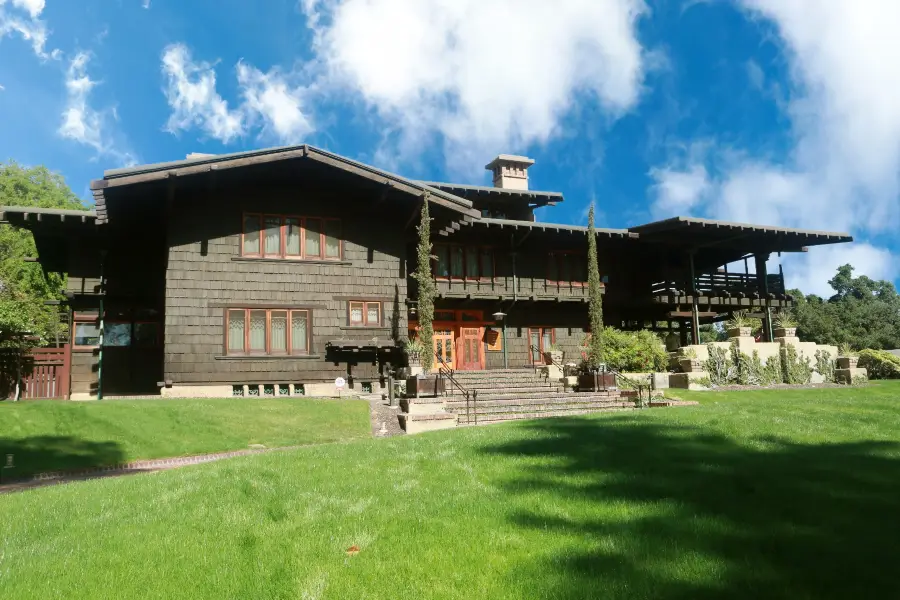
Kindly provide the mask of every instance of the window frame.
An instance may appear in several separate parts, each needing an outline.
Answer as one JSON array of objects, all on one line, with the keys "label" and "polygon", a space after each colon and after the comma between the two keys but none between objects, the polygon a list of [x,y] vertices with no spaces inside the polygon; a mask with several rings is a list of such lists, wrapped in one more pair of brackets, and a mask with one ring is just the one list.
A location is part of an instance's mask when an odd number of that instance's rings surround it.
[{"label": "window frame", "polygon": [[[383,302],[370,300],[349,300],[347,303],[347,327],[358,328],[378,328],[383,327],[384,319]],[[378,309],[378,318],[376,322],[370,322],[368,318],[368,310],[371,305],[376,305]],[[353,321],[352,316],[354,305],[360,305],[362,312],[362,322],[357,322]]]},{"label": "window frame", "polygon": [[[274,259],[293,261],[334,261],[338,262],[344,260],[344,244],[342,219],[333,217],[303,216],[291,214],[246,212],[242,214],[240,248],[240,254],[242,258]],[[265,252],[266,220],[275,218],[280,219],[279,232],[279,251],[275,253],[269,253]],[[319,254],[312,256],[307,254],[306,249],[307,221],[319,221]],[[256,252],[245,252],[245,238],[247,234],[246,225],[249,218],[256,218],[259,225],[259,245]],[[288,220],[296,220],[299,229],[300,254],[287,254]],[[327,256],[327,225],[330,221],[338,223],[338,256]]]},{"label": "window frame", "polygon": [[[547,259],[545,279],[548,286],[553,286],[560,287],[567,286],[580,288],[588,286],[587,259],[583,257],[584,277],[584,281],[574,281],[572,274],[574,262],[569,264],[570,280],[563,280],[563,256],[575,256],[582,259],[580,250],[553,250],[548,252]],[[557,278],[555,279],[551,278],[551,263],[555,266]]]},{"label": "window frame", "polygon": [[529,353],[533,361],[534,359],[534,355],[531,349],[532,332],[538,331],[538,351],[541,355],[548,350],[543,347],[544,333],[548,330],[550,330],[550,344],[552,345],[556,344],[556,327],[548,326],[528,326],[528,337]]},{"label": "window frame", "polygon": [[[435,280],[452,281],[494,282],[496,276],[496,259],[494,246],[453,244],[443,244],[439,243],[434,245],[435,259],[432,263],[432,275]],[[462,251],[462,275],[453,275],[453,257],[455,251]],[[490,262],[492,270],[492,275],[488,277],[483,274],[483,254],[486,252],[490,254]],[[438,271],[440,262],[438,252],[446,252],[447,262],[447,275],[441,275]],[[469,259],[471,254],[475,255],[477,273],[473,275],[469,271]]]},{"label": "window frame", "polygon": [[[296,307],[251,307],[231,306],[225,308],[223,314],[223,351],[225,356],[234,357],[258,358],[279,357],[293,357],[308,356],[312,354],[312,310],[308,308]],[[265,351],[250,351],[250,314],[254,311],[265,311]],[[277,313],[286,312],[286,334],[285,350],[272,351],[272,342],[271,324],[273,311]],[[232,351],[230,347],[230,316],[232,312],[242,312],[244,317],[244,326],[242,351]],[[295,313],[305,313],[306,329],[305,349],[296,351],[293,347],[293,323]]]},{"label": "window frame", "polygon": [[[98,313],[80,313],[76,311],[73,315],[71,337],[72,350],[94,350],[99,348],[103,338],[103,332],[100,326],[101,319]],[[77,326],[80,324],[92,324],[98,329],[98,343],[94,345],[80,345],[75,343]]]}]

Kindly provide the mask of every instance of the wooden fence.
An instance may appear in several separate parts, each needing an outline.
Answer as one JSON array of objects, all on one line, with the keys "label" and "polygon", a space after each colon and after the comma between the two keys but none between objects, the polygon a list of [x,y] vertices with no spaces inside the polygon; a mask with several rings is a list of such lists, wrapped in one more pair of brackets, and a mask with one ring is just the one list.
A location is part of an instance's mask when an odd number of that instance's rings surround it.
[{"label": "wooden fence", "polygon": [[61,348],[36,348],[22,352],[10,350],[4,351],[0,357],[0,397],[14,398],[16,393],[16,384],[18,379],[20,399],[58,398],[68,398],[69,392],[70,355],[66,346]]}]

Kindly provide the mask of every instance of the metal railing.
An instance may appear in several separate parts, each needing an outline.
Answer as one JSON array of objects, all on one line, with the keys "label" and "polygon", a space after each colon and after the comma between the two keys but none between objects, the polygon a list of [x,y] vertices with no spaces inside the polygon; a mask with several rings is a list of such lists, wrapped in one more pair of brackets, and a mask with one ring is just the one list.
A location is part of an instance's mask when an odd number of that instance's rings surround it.
[{"label": "metal railing", "polygon": [[[529,348],[531,355],[531,361],[533,370],[536,372],[539,365],[535,360],[535,356],[542,357],[545,361],[548,357],[551,363],[561,369],[561,371],[565,376],[565,366],[555,361],[549,351],[545,352],[541,351],[536,345],[530,344]],[[545,366],[542,361],[539,366]]]},{"label": "metal railing", "polygon": [[472,423],[472,413],[474,413],[474,423],[477,424],[477,389],[473,390],[469,390],[460,384],[453,375],[453,370],[435,350],[434,354],[440,364],[438,371],[438,378],[446,377],[464,395],[466,403],[466,424]]}]

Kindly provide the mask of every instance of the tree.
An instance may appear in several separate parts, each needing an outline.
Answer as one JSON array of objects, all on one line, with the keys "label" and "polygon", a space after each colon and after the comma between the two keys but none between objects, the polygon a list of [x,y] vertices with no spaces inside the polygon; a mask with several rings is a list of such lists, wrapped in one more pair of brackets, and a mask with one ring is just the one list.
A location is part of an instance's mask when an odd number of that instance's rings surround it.
[{"label": "tree", "polygon": [[836,274],[829,282],[836,293],[827,299],[814,295],[805,296],[798,290],[789,290],[796,300],[792,312],[798,323],[798,335],[806,341],[834,345],[847,344],[854,348],[891,349],[900,348],[900,298],[894,285],[888,281],[876,281],[865,276],[853,277],[854,268],[849,264],[839,267]]},{"label": "tree", "polygon": [[[30,332],[46,340],[52,337],[59,325],[56,308],[44,305],[46,300],[62,300],[66,277],[55,274],[45,276],[39,263],[25,262],[26,258],[38,256],[33,236],[29,231],[6,225],[0,225],[0,337],[9,340],[9,333]],[[62,177],[42,166],[26,168],[14,162],[0,163],[0,206],[20,206],[45,208],[84,209],[86,208],[68,187]]]},{"label": "tree", "polygon": [[418,306],[419,337],[424,349],[421,358],[422,367],[427,371],[431,369],[433,362],[433,329],[435,286],[431,271],[432,249],[430,230],[430,220],[429,203],[427,197],[423,202],[418,230],[419,239],[417,249],[417,266],[414,276],[418,289]]},{"label": "tree", "polygon": [[587,361],[591,367],[598,367],[603,361],[603,334],[604,328],[601,287],[598,262],[596,235],[594,223],[594,204],[591,203],[588,216],[588,288],[590,328],[592,333],[589,342]]}]

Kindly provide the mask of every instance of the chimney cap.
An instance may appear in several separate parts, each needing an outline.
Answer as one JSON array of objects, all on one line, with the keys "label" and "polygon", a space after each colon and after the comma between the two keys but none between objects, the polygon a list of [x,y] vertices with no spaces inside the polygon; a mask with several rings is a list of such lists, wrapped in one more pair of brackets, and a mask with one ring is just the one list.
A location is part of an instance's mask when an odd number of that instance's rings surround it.
[{"label": "chimney cap", "polygon": [[503,163],[514,163],[522,165],[527,168],[534,164],[534,160],[524,156],[504,154],[500,154],[484,167],[487,170],[491,170]]}]

